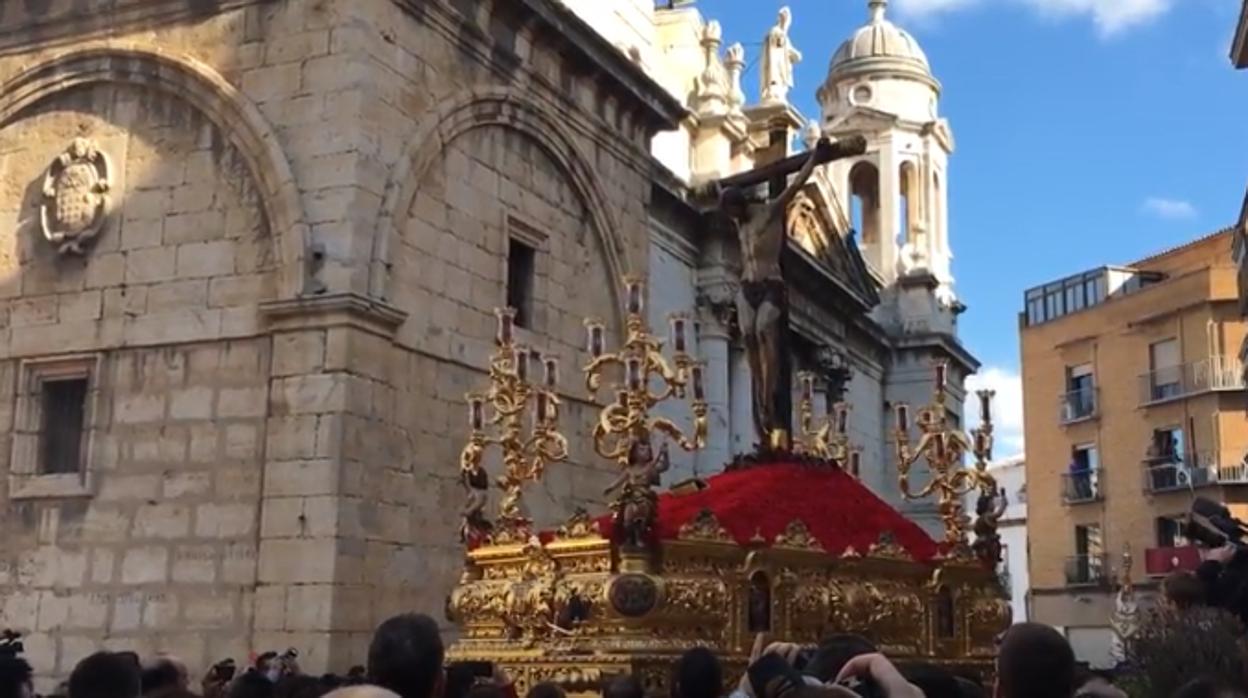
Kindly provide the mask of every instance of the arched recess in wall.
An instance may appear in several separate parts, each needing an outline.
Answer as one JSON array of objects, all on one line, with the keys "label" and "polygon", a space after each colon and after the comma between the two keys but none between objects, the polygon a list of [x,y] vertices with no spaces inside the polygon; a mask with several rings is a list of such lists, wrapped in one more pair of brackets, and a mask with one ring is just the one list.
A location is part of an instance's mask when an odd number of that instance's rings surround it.
[{"label": "arched recess in wall", "polygon": [[430,109],[430,115],[420,123],[408,140],[408,149],[395,164],[388,181],[375,230],[369,276],[369,292],[373,297],[387,298],[391,296],[391,256],[423,176],[450,143],[468,131],[488,126],[500,126],[515,130],[535,141],[569,179],[588,210],[594,232],[600,240],[606,268],[614,280],[610,287],[614,310],[611,318],[617,330],[622,330],[621,285],[626,269],[624,265],[625,246],[592,169],[557,118],[537,103],[515,90],[500,87],[468,90],[444,100]]},{"label": "arched recess in wall", "polygon": [[864,245],[879,244],[879,221],[880,202],[879,198],[880,182],[879,171],[872,162],[862,161],[853,166],[849,174],[851,198],[851,225],[858,232]]},{"label": "arched recess in wall", "polygon": [[104,43],[73,49],[29,68],[0,86],[0,128],[9,124],[26,109],[60,92],[95,83],[130,84],[163,91],[187,102],[215,124],[245,160],[260,195],[260,203],[267,218],[279,258],[280,297],[289,299],[307,290],[309,277],[306,266],[307,229],[294,175],[274,133],[256,107],[220,74],[192,57],[150,47],[127,44]]},{"label": "arched recess in wall", "polygon": [[918,182],[916,168],[913,162],[905,161],[899,167],[899,185],[900,199],[899,204],[900,224],[897,241],[899,245],[914,242],[916,227],[919,221],[919,204],[921,197],[921,191]]}]

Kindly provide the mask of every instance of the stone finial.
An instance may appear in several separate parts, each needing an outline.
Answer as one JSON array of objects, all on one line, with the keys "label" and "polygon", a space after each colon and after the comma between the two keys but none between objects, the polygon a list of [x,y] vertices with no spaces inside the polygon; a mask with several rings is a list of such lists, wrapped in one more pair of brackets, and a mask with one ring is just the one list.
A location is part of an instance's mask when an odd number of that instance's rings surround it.
[{"label": "stone finial", "polygon": [[811,119],[803,130],[803,141],[806,146],[807,150],[813,150],[816,146],[819,140],[824,135],[819,120]]},{"label": "stone finial", "polygon": [[884,21],[888,0],[869,0],[868,5],[868,10],[870,23],[874,24],[878,24]]},{"label": "stone finial", "polygon": [[720,59],[719,50],[722,43],[722,30],[718,21],[711,21],[703,27],[701,43],[704,53],[704,70],[696,81],[696,88],[692,105],[696,113],[702,116],[724,115],[728,109],[729,82],[727,73]]},{"label": "stone finial", "polygon": [[786,103],[789,90],[794,86],[793,66],[802,60],[802,55],[794,47],[788,34],[792,21],[791,10],[787,7],[782,7],[779,13],[777,23],[765,36],[760,74],[761,78],[761,102],[767,104]]},{"label": "stone finial", "polygon": [[743,45],[738,42],[728,47],[725,58],[725,65],[728,73],[729,83],[728,101],[730,110],[734,113],[740,113],[745,104],[746,98],[742,88],[741,80],[745,65],[745,51]]}]

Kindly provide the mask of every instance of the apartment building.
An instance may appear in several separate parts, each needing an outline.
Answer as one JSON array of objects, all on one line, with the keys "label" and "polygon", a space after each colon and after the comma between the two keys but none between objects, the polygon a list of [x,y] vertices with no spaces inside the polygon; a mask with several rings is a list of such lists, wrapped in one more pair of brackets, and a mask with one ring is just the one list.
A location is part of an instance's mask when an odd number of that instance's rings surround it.
[{"label": "apartment building", "polygon": [[1247,327],[1237,306],[1236,268],[1226,253],[1233,233],[1227,229],[1126,266],[1101,267],[1026,290],[1020,325],[1027,459],[1029,555],[1032,619],[1064,628],[1081,658],[1095,665],[1109,665],[1110,616],[1115,573],[1128,546],[1134,556],[1134,579],[1146,591],[1172,569],[1198,565],[1200,555],[1182,536],[1180,521],[1196,495],[1222,500],[1242,515],[1248,513],[1248,423],[1242,366],[1238,354]]}]

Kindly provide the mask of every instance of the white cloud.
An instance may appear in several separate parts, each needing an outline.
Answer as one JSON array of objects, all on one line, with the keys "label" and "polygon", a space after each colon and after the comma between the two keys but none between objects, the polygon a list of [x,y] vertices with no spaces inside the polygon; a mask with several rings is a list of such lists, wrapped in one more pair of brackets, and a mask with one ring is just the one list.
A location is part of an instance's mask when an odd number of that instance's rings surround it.
[{"label": "white cloud", "polygon": [[1142,209],[1147,213],[1166,220],[1190,220],[1197,217],[1197,210],[1193,204],[1185,200],[1162,197],[1148,197],[1142,205]]},{"label": "white cloud", "polygon": [[980,408],[976,390],[986,390],[996,391],[992,403],[992,417],[994,428],[994,459],[1022,454],[1024,450],[1023,399],[1021,380],[1019,374],[1011,370],[991,365],[966,380],[967,399],[964,405],[967,428],[978,427]]},{"label": "white cloud", "polygon": [[[1024,5],[1043,16],[1062,18],[1076,16],[1090,17],[1102,36],[1111,36],[1138,25],[1144,24],[1165,14],[1174,4],[1176,0],[1008,0],[1014,3]],[[897,11],[901,14],[917,18],[923,18],[976,5],[987,4],[987,0],[895,0]]]}]

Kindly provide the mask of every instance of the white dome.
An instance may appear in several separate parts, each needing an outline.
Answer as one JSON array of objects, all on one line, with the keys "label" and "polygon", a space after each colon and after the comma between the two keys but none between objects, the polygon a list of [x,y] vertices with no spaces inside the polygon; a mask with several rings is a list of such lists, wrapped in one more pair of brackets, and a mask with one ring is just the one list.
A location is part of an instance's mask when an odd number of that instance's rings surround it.
[{"label": "white dome", "polygon": [[896,26],[885,18],[886,0],[869,0],[870,20],[839,47],[832,60],[829,72],[829,83],[866,74],[883,74],[912,77],[936,85],[926,55],[918,43],[910,34]]}]

